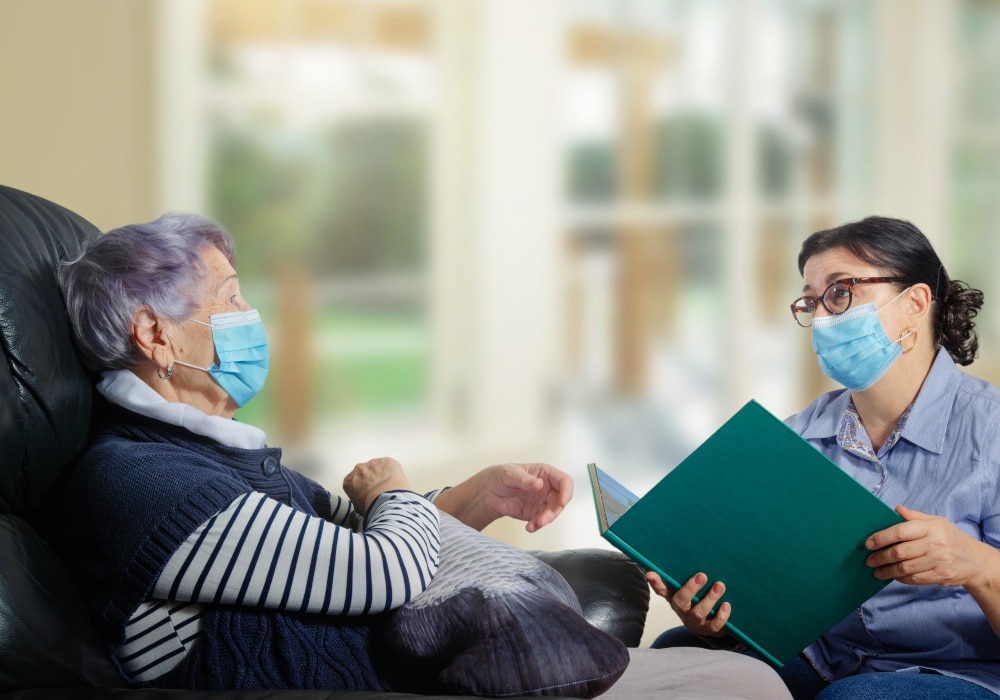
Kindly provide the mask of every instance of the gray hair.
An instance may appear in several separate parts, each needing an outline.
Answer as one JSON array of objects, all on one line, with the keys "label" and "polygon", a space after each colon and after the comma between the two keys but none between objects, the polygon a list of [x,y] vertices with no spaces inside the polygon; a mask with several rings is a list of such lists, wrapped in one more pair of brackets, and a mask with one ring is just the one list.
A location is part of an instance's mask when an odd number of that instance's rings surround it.
[{"label": "gray hair", "polygon": [[203,217],[187,214],[166,214],[151,223],[128,225],[108,232],[87,243],[76,258],[64,261],[59,270],[59,280],[75,336],[85,365],[94,370],[131,369],[139,365],[143,358],[131,341],[131,326],[136,312],[145,305],[156,318],[176,321],[191,315],[199,304],[206,271],[200,257],[206,245],[215,246],[236,268],[232,237],[219,223]]}]

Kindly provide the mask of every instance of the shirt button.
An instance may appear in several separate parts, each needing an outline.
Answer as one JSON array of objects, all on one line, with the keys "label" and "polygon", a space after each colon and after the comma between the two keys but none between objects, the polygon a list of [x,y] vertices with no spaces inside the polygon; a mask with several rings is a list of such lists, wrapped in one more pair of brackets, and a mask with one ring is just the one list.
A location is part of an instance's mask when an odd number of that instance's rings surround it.
[{"label": "shirt button", "polygon": [[262,462],[262,470],[265,475],[270,476],[275,474],[278,468],[278,460],[273,456],[269,456]]}]

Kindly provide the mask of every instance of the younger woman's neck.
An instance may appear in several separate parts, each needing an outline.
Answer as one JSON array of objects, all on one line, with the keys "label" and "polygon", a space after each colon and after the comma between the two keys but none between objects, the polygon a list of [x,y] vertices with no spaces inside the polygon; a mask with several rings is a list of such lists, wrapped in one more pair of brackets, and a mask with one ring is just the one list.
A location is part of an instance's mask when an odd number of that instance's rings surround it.
[{"label": "younger woman's neck", "polygon": [[873,450],[877,452],[893,432],[900,418],[916,398],[933,363],[935,352],[933,348],[918,347],[901,356],[885,376],[868,390],[852,393],[852,400],[871,441]]}]

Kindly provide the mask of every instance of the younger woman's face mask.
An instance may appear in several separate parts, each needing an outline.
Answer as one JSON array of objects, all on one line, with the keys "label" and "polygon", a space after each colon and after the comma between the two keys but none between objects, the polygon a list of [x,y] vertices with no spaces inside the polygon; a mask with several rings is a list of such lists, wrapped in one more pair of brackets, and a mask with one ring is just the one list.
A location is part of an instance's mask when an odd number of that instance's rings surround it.
[{"label": "younger woman's face mask", "polygon": [[853,391],[860,391],[870,388],[887,372],[903,352],[899,342],[911,334],[908,333],[895,342],[888,338],[879,320],[878,312],[890,305],[906,293],[909,287],[879,309],[872,302],[851,308],[842,314],[814,318],[812,322],[812,342],[821,368],[826,375]]},{"label": "younger woman's face mask", "polygon": [[196,323],[211,327],[218,362],[206,368],[176,360],[177,364],[208,372],[239,406],[243,406],[261,390],[265,382],[269,366],[269,354],[266,336],[257,310],[251,310],[211,315],[209,323],[192,319]]}]

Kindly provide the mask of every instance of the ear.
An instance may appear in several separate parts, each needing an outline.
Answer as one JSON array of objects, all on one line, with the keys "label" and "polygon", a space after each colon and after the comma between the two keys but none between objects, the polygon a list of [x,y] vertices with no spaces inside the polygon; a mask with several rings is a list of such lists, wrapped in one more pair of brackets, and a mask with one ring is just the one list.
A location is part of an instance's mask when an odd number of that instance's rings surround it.
[{"label": "ear", "polygon": [[933,296],[929,286],[924,283],[919,283],[911,286],[907,293],[907,309],[909,317],[914,324],[914,328],[921,326],[925,318],[929,313],[931,305],[933,301]]},{"label": "ear", "polygon": [[131,328],[132,341],[141,354],[159,367],[167,367],[174,362],[173,345],[166,325],[159,320],[147,306],[141,306],[133,316]]}]

